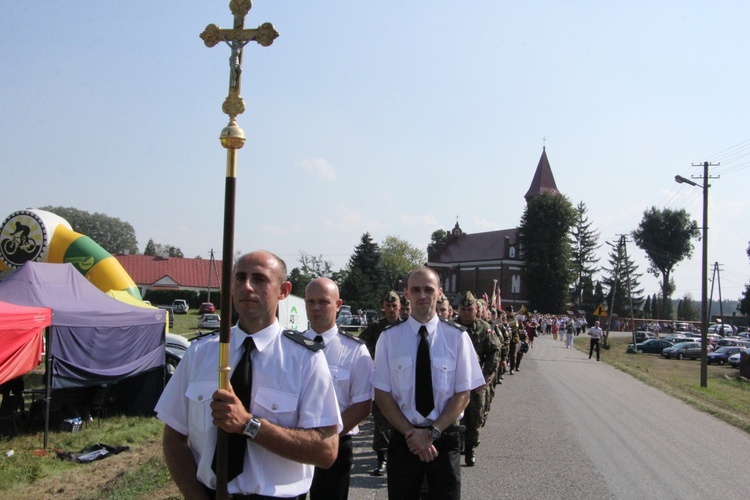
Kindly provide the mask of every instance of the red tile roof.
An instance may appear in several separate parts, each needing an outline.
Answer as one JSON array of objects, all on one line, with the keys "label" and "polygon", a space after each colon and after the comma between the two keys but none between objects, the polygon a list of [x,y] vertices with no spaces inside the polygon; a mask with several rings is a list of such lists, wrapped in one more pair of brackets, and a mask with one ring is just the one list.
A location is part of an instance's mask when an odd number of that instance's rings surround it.
[{"label": "red tile roof", "polygon": [[200,259],[178,258],[173,257],[165,258],[155,256],[135,255],[115,255],[115,257],[129,274],[137,285],[152,285],[166,277],[172,280],[182,287],[207,288],[209,284],[209,276],[211,288],[221,288],[221,261],[215,260],[215,271],[210,259]]}]

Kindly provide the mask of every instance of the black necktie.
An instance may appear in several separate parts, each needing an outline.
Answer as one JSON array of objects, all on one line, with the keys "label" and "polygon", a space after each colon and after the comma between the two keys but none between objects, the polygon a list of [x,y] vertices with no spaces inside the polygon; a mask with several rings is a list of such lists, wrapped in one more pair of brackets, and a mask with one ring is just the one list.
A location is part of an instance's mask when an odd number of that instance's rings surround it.
[{"label": "black necktie", "polygon": [[434,408],[434,404],[430,355],[430,350],[427,338],[428,333],[426,327],[422,325],[419,331],[420,338],[418,347],[416,363],[415,388],[415,398],[416,408],[419,413],[426,418],[431,413]]},{"label": "black necktie", "polygon": [[321,335],[317,335],[314,339],[314,341],[318,343],[323,344],[323,337]]},{"label": "black necktie", "polygon": [[[243,404],[245,409],[249,409],[252,385],[252,368],[251,353],[255,348],[255,343],[251,336],[248,336],[243,343],[245,349],[243,355],[234,372],[230,380],[234,392]],[[228,435],[228,453],[227,480],[230,481],[240,474],[243,469],[244,459],[247,442],[247,438],[242,434],[232,433]],[[214,455],[212,466],[212,470],[216,471],[216,455]]]}]

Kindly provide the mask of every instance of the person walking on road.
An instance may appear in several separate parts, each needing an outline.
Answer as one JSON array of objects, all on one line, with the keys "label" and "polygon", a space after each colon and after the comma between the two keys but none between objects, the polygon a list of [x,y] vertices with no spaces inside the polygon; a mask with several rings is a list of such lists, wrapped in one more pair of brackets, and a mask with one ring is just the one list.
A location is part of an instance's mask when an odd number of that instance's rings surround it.
[{"label": "person walking on road", "polygon": [[596,350],[596,357],[597,361],[600,361],[600,342],[602,338],[603,334],[599,321],[595,321],[594,327],[590,328],[588,334],[590,338],[590,343],[589,358],[591,360],[594,349]]}]

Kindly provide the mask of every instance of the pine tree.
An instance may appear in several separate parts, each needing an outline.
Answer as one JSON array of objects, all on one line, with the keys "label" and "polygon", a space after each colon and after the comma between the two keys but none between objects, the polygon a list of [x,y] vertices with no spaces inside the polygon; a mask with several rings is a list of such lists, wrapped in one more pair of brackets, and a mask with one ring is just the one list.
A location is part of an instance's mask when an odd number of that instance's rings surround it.
[{"label": "pine tree", "polygon": [[[575,275],[574,293],[572,300],[582,308],[592,310],[597,305],[591,303],[593,296],[593,275],[598,270],[596,264],[599,260],[595,253],[600,246],[598,242],[600,234],[592,229],[592,223],[588,221],[586,205],[581,200],[575,209],[575,221],[570,234],[570,241],[572,253],[572,271]],[[588,300],[583,299],[588,286]]]},{"label": "pine tree", "polygon": [[[622,238],[613,246],[608,258],[610,268],[603,268],[606,277],[602,281],[608,289],[606,302],[611,303],[613,288],[616,287],[614,312],[621,317],[635,316],[635,310],[639,309],[644,302],[643,291],[640,284],[641,273],[637,273],[637,268],[629,253],[626,261],[626,243]],[[634,311],[631,311],[631,301],[628,295],[628,276],[629,274],[630,293],[632,297],[632,304]]]},{"label": "pine tree", "polygon": [[378,244],[373,242],[372,235],[368,232],[362,235],[361,240],[348,262],[341,288],[341,296],[346,302],[354,307],[363,308],[374,308],[379,306],[384,284],[384,270],[380,250]]}]

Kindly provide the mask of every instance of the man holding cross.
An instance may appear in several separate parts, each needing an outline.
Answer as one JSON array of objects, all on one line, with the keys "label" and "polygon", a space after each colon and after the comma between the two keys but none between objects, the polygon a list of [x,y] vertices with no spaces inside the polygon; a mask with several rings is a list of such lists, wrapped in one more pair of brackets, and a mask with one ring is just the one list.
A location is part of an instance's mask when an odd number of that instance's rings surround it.
[{"label": "man holding cross", "polygon": [[388,495],[390,499],[419,499],[423,481],[426,477],[431,499],[460,499],[460,472],[459,430],[456,424],[469,402],[471,390],[486,383],[467,332],[437,317],[436,312],[437,300],[442,294],[437,273],[428,267],[420,267],[410,272],[406,281],[405,297],[411,301],[412,311],[408,319],[383,331],[378,341],[375,353],[375,372],[372,379],[377,403],[393,428],[388,448]]},{"label": "man holding cross", "polygon": [[192,343],[163,393],[156,407],[157,416],[165,423],[163,442],[164,457],[172,477],[185,498],[213,498],[217,482],[214,467],[217,426],[229,433],[228,492],[235,498],[296,498],[310,490],[314,466],[328,468],[337,460],[338,434],[343,428],[330,371],[320,345],[295,332],[284,331],[275,318],[278,303],[289,295],[292,286],[286,279],[286,264],[271,252],[259,251],[241,256],[234,267],[232,293],[239,320],[232,330],[229,363],[233,368],[228,390],[218,390],[218,336],[212,336]]}]

